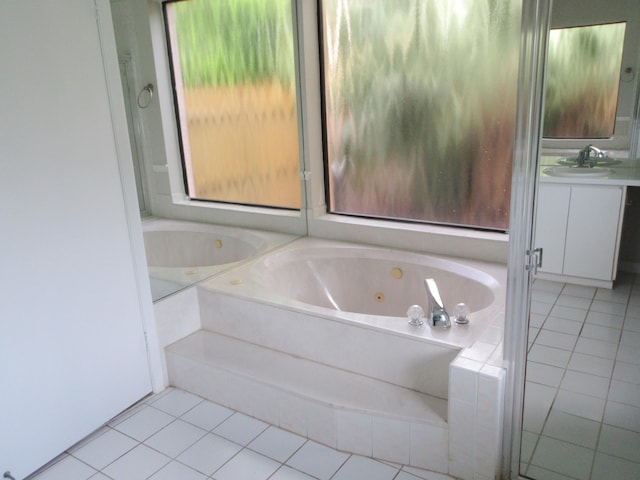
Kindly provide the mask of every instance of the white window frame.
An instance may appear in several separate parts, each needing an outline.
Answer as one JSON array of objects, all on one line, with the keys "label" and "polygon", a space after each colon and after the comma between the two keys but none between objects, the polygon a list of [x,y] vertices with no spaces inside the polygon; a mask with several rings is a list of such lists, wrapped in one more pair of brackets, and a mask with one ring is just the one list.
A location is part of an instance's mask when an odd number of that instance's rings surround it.
[{"label": "white window frame", "polygon": [[[190,198],[185,190],[185,180],[181,156],[178,130],[179,126],[174,104],[169,57],[162,7],[162,0],[155,0],[149,3],[150,28],[158,88],[158,97],[167,165],[153,167],[159,173],[167,172],[169,183],[163,187],[168,190],[167,195],[158,195],[153,214],[159,216],[170,218],[276,231],[296,235],[305,235],[307,230],[305,216],[304,193],[302,197],[302,208],[298,210],[288,210],[275,208],[199,200]],[[304,134],[300,134],[301,152]],[[298,113],[300,119],[300,105]]]},{"label": "white window frame", "polygon": [[259,228],[294,234],[365,243],[416,251],[506,263],[508,254],[508,234],[457,227],[363,218],[329,213],[326,205],[322,127],[318,5],[316,0],[294,0],[294,9],[296,13],[298,86],[301,160],[302,204],[300,211],[295,211],[194,200],[189,198],[185,192],[178,137],[178,127],[173,103],[168,52],[164,30],[161,1],[157,0],[150,6],[150,16],[154,54],[169,178],[170,200],[163,203],[161,209],[162,216],[244,227]]}]

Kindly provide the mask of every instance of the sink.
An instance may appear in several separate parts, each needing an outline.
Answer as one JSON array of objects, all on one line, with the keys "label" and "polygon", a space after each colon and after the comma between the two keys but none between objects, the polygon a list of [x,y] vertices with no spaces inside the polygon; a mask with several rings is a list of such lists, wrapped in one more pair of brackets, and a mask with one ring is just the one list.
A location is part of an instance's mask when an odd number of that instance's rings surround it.
[{"label": "sink", "polygon": [[[608,157],[602,158],[596,158],[596,165],[602,166],[615,165],[622,163],[621,160]],[[575,164],[577,160],[577,157],[566,157],[558,160],[557,163],[564,166],[570,166]]]},{"label": "sink", "polygon": [[592,167],[594,168],[582,167],[556,166],[558,167],[548,167],[543,170],[543,173],[551,176],[562,177],[586,178],[601,177],[605,177],[614,172],[611,169],[602,167]]}]

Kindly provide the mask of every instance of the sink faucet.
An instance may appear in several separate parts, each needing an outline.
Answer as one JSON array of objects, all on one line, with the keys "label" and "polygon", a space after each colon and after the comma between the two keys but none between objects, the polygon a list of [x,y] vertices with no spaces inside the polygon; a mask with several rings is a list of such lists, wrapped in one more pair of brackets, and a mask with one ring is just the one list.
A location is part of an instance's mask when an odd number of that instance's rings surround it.
[{"label": "sink faucet", "polygon": [[585,168],[583,167],[593,168],[597,163],[597,159],[606,157],[606,152],[591,145],[587,145],[585,148],[580,151],[576,160],[575,166],[579,168]]},{"label": "sink faucet", "polygon": [[432,326],[446,329],[451,327],[450,317],[441,299],[435,280],[431,278],[425,279],[425,286],[429,300],[429,309],[430,311],[429,320]]}]

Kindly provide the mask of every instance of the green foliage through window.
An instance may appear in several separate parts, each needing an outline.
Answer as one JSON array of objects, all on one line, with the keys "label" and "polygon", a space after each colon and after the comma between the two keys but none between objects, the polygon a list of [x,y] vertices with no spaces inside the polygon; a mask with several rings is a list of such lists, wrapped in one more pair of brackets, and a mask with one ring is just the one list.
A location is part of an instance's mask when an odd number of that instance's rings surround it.
[{"label": "green foliage through window", "polygon": [[181,148],[188,195],[195,199],[296,209],[300,208],[301,196],[294,43],[292,0],[185,0],[164,3],[164,10],[171,56]]},{"label": "green foliage through window", "polygon": [[248,84],[260,83],[275,79],[284,84],[294,84],[293,41],[291,7],[290,0],[190,0],[171,4],[175,15],[175,22],[183,80],[185,87]]},{"label": "green foliage through window", "polygon": [[327,156],[331,208],[334,212],[507,230],[519,52],[521,1],[512,0],[323,0],[322,10]]}]

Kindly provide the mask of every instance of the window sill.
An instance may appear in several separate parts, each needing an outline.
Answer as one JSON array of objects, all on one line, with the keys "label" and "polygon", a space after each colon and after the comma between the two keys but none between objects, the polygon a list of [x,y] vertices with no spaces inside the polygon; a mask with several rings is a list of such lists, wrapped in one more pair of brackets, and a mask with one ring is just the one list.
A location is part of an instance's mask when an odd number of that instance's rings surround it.
[{"label": "window sill", "polygon": [[305,223],[303,212],[297,211],[192,200],[181,195],[173,195],[171,213],[171,218],[235,226],[245,228],[260,229],[298,235],[305,235],[335,240],[370,244],[384,247],[507,264],[509,235],[501,232],[490,232],[471,229],[364,218],[322,213],[313,215],[309,211],[309,220]]},{"label": "window sill", "polygon": [[331,214],[320,214],[308,220],[308,236],[372,244],[392,248],[502,263],[507,263],[509,237],[508,233],[482,231],[464,228],[408,223]]},{"label": "window sill", "polygon": [[233,226],[245,228],[259,229],[297,235],[303,235],[307,232],[303,215],[300,210],[288,210],[255,206],[251,206],[194,200],[182,195],[172,194],[169,208],[165,216],[170,218]]},{"label": "window sill", "polygon": [[255,213],[263,215],[284,216],[294,218],[300,218],[301,214],[300,210],[294,210],[264,207],[229,203],[192,199],[182,196],[173,195],[173,203],[177,205],[211,209],[218,211],[226,211],[238,213]]}]

